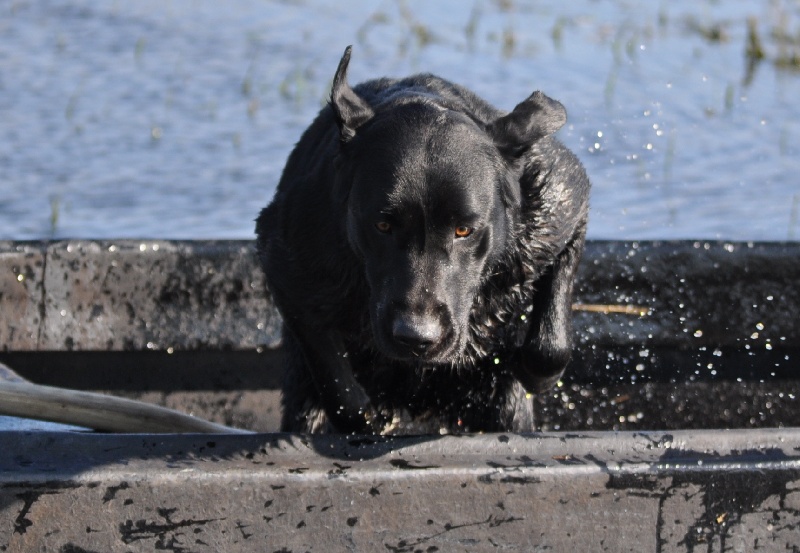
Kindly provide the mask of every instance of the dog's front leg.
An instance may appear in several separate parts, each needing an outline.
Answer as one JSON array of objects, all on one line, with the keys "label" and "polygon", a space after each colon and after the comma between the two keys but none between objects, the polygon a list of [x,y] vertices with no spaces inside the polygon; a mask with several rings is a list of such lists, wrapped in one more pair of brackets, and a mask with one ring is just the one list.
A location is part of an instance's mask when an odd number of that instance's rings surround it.
[{"label": "dog's front leg", "polygon": [[520,358],[516,366],[515,376],[529,393],[539,393],[549,390],[561,377],[571,356],[572,338],[572,326],[571,311],[573,282],[584,244],[584,230],[581,229],[558,256],[552,267],[541,276],[536,285],[536,295],[531,319],[531,325],[525,343],[519,352]]},{"label": "dog's front leg", "polygon": [[321,405],[329,419],[338,432],[347,433],[380,433],[384,426],[380,415],[374,408],[368,395],[355,378],[342,337],[338,332],[329,330],[320,332],[308,330],[304,331],[295,328],[291,331],[299,341],[305,358],[306,365],[312,377]]}]

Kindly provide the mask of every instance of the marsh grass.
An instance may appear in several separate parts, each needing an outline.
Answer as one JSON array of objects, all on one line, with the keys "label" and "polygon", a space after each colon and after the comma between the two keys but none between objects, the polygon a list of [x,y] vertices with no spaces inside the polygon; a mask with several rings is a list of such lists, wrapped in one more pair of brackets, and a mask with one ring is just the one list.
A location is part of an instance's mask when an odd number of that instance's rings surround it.
[{"label": "marsh grass", "polygon": [[466,25],[464,31],[466,41],[469,51],[474,51],[476,43],[477,30],[482,14],[479,4],[476,2],[473,7]]},{"label": "marsh grass", "polygon": [[[291,71],[280,83],[278,89],[281,96],[286,100],[290,101],[298,106],[307,98],[316,94],[316,89],[314,86],[314,73],[311,65],[304,68],[298,67]],[[248,114],[250,111],[250,107],[248,107]]]},{"label": "marsh grass", "polygon": [[774,58],[774,65],[779,69],[794,71],[800,71],[800,52],[796,51],[780,54]]},{"label": "marsh grass", "polygon": [[675,157],[676,145],[676,132],[673,128],[668,134],[667,144],[665,149],[663,169],[663,178],[665,183],[669,184],[672,180],[673,169]]},{"label": "marsh grass", "polygon": [[788,240],[793,241],[797,236],[796,231],[800,217],[800,194],[795,194],[793,197],[792,206],[790,212],[788,234]]},{"label": "marsh grass", "polygon": [[762,38],[762,34],[759,29],[759,21],[754,16],[747,19],[747,36],[745,49],[746,69],[745,83],[750,83],[754,77],[755,70],[761,61],[769,61],[777,70],[795,72],[800,72],[800,28],[793,33],[789,30],[791,17],[789,12],[781,8],[777,18],[777,23],[769,27],[768,31],[764,36],[769,37],[768,46],[763,45],[767,42]]},{"label": "marsh grass", "polygon": [[606,80],[604,88],[604,97],[606,108],[610,110],[613,106],[614,98],[617,84],[618,74],[618,69],[615,65],[610,71]]},{"label": "marsh grass", "polygon": [[734,83],[729,83],[726,87],[725,91],[725,95],[724,101],[725,109],[728,113],[733,110],[735,102],[735,93],[736,89]]},{"label": "marsh grass", "polygon": [[704,23],[693,17],[688,17],[685,21],[685,25],[688,31],[701,37],[711,43],[717,43],[728,42],[730,39],[730,33],[728,29],[730,22],[715,21],[708,23]]},{"label": "marsh grass", "polygon": [[551,31],[551,37],[555,49],[559,51],[563,49],[564,37],[567,27],[573,27],[575,22],[571,19],[560,15],[556,20]]},{"label": "marsh grass", "polygon": [[430,28],[416,20],[411,11],[405,3],[401,1],[400,6],[400,12],[409,29],[410,33],[415,39],[416,44],[418,48],[423,48],[431,44],[437,40]]},{"label": "marsh grass", "polygon": [[501,42],[502,46],[502,56],[507,59],[513,57],[514,55],[517,44],[516,34],[510,25],[503,30]]},{"label": "marsh grass", "polygon": [[51,238],[56,236],[58,228],[61,210],[61,198],[57,195],[52,195],[49,199],[50,208],[49,227],[49,234]]},{"label": "marsh grass", "polygon": [[391,24],[391,19],[389,15],[382,11],[378,11],[371,14],[357,30],[356,33],[356,38],[359,44],[363,46],[367,46],[369,33],[377,26],[387,25]]},{"label": "marsh grass", "polygon": [[134,60],[137,65],[141,65],[146,45],[146,41],[144,38],[140,37],[136,42],[134,49]]}]

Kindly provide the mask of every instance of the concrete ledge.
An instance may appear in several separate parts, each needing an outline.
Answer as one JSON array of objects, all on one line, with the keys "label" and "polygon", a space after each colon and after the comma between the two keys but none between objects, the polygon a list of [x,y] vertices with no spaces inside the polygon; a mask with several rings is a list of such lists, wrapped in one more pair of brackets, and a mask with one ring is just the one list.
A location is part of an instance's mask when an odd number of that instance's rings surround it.
[{"label": "concrete ledge", "polygon": [[607,345],[640,344],[675,348],[728,347],[752,349],[755,353],[787,347],[800,347],[800,329],[796,323],[800,302],[800,243],[744,243],[693,241],[661,242],[589,242],[579,270],[576,294],[579,303],[642,306],[649,311],[640,319],[615,317],[600,313],[577,313],[576,328],[589,331],[582,335],[585,342]]},{"label": "concrete ledge", "polygon": [[41,243],[22,243],[0,242],[0,310],[4,315],[0,324],[0,350],[15,351],[37,349],[39,342],[39,336],[44,317],[44,271],[45,249]]},{"label": "concrete ledge", "polygon": [[0,433],[0,506],[7,514],[0,526],[0,549],[7,551],[240,551],[615,551],[713,551],[794,550],[800,521],[800,429],[750,431],[502,435],[391,438],[305,437],[290,435],[256,435],[251,437],[39,434]]},{"label": "concrete ledge", "polygon": [[16,317],[0,325],[0,347],[7,351],[108,351],[188,349],[254,349],[259,346],[276,347],[280,341],[280,317],[268,300],[261,271],[256,265],[251,241],[213,241],[195,242],[127,241],[72,241],[48,243],[0,243],[0,283],[7,292],[0,295],[0,310],[12,309]]}]

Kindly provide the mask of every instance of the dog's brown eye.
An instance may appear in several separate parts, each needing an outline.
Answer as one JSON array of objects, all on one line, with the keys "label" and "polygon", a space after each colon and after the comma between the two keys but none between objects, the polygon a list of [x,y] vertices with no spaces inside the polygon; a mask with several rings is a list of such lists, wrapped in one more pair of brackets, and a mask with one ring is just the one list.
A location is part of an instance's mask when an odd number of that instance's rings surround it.
[{"label": "dog's brown eye", "polygon": [[458,238],[464,238],[469,236],[473,233],[473,228],[466,226],[457,226],[455,229],[455,236]]},{"label": "dog's brown eye", "polygon": [[380,232],[385,234],[390,232],[391,230],[391,224],[385,221],[380,221],[375,224],[376,229]]}]

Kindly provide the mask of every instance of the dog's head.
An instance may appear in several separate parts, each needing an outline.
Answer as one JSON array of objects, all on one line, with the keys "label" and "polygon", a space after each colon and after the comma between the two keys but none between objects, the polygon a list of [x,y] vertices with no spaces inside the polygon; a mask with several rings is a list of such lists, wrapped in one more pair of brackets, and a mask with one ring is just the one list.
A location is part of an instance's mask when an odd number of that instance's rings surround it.
[{"label": "dog's head", "polygon": [[336,162],[337,184],[347,201],[347,234],[352,248],[363,262],[370,291],[369,313],[376,343],[386,355],[401,359],[417,358],[432,363],[451,361],[463,351],[468,339],[469,316],[475,298],[492,265],[507,251],[518,218],[520,199],[520,158],[536,141],[557,131],[566,119],[562,105],[537,92],[506,115],[484,125],[468,114],[445,107],[416,90],[387,100],[385,104],[374,108],[349,87],[345,78],[351,50],[347,49],[332,84],[331,104],[340,130],[341,148]]}]

